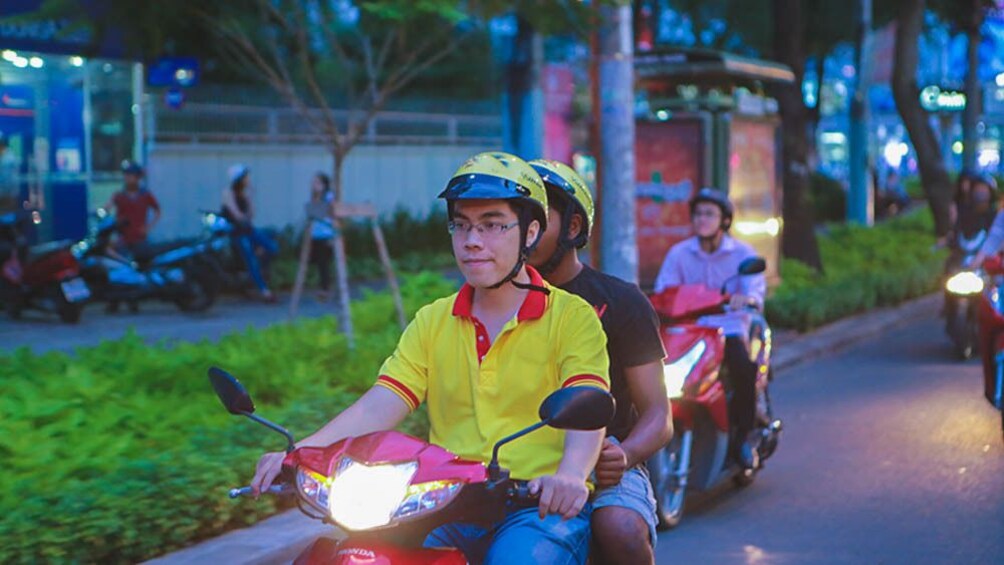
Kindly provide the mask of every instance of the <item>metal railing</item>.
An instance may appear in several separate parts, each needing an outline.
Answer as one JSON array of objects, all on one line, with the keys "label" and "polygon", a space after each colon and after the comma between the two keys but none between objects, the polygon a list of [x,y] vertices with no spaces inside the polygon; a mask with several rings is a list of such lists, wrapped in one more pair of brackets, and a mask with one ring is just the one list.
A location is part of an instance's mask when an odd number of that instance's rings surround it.
[{"label": "metal railing", "polygon": [[[199,103],[189,103],[177,111],[149,105],[149,111],[153,117],[151,130],[146,134],[156,142],[195,143],[235,143],[240,144],[269,143],[294,144],[323,142],[325,138],[314,125],[323,122],[323,112],[311,109],[309,117],[292,108],[281,108]],[[501,144],[502,130],[501,117],[494,116],[436,114],[386,111],[377,114],[360,139],[360,143],[369,145],[390,144],[423,145],[471,145],[496,146]],[[340,130],[344,132],[350,112],[336,109],[333,113]]]}]

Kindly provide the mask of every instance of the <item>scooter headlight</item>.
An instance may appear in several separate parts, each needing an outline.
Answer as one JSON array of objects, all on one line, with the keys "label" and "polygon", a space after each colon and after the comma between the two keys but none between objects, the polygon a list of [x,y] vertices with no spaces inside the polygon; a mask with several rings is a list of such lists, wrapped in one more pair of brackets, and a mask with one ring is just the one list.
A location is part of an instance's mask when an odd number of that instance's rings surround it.
[{"label": "scooter headlight", "polygon": [[946,290],[950,293],[958,295],[966,295],[977,294],[983,291],[984,285],[982,278],[974,272],[970,271],[962,271],[950,277],[946,283]]},{"label": "scooter headlight", "polygon": [[687,377],[701,358],[707,347],[704,340],[701,340],[696,343],[685,353],[679,358],[671,363],[664,365],[664,380],[669,398],[675,398],[682,397],[685,383]]},{"label": "scooter headlight", "polygon": [[414,462],[398,464],[384,464],[369,466],[347,458],[339,465],[338,473],[326,484],[327,510],[334,521],[349,530],[364,530],[384,526],[390,523],[396,512],[408,495],[409,483],[417,470],[418,464]]}]

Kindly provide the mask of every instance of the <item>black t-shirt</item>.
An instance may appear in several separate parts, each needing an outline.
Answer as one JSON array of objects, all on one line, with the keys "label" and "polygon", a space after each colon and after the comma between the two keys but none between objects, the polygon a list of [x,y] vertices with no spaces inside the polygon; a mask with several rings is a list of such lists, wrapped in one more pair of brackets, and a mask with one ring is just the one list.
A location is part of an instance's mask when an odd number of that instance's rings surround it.
[{"label": "black t-shirt", "polygon": [[613,421],[607,428],[607,435],[613,436],[622,441],[627,437],[637,420],[638,416],[632,401],[623,369],[662,360],[665,354],[659,331],[659,321],[658,316],[648,300],[637,286],[617,278],[583,266],[583,270],[574,278],[558,287],[581,297],[593,306],[599,316],[606,335],[610,366],[611,391],[617,403],[617,410]]}]

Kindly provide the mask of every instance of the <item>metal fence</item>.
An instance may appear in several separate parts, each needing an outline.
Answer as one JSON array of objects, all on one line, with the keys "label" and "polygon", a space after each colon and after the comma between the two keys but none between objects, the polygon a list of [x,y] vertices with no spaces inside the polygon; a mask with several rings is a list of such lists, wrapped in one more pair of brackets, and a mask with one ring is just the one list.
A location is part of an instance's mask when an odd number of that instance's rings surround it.
[{"label": "metal fence", "polygon": [[[149,111],[153,118],[147,135],[155,142],[190,143],[285,144],[316,143],[325,139],[316,125],[323,121],[323,113],[319,110],[311,110],[308,116],[292,108],[280,108],[199,103],[190,103],[178,110],[172,110],[151,104]],[[500,146],[502,139],[502,124],[499,116],[460,115],[399,112],[388,111],[377,114],[360,140],[363,145],[433,145]],[[345,131],[346,123],[350,116],[349,111],[337,110],[333,112],[341,131]]]}]

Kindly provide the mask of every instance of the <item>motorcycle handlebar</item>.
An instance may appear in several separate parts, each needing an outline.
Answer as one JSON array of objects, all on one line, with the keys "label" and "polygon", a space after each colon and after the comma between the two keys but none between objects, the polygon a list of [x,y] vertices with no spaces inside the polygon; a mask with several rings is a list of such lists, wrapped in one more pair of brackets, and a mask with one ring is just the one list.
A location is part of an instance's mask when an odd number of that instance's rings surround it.
[{"label": "motorcycle handlebar", "polygon": [[[254,496],[254,492],[251,486],[246,486],[244,487],[231,489],[228,494],[230,499],[234,499],[241,497]],[[265,494],[279,495],[279,496],[288,494],[292,492],[292,487],[285,484],[278,484],[270,486],[265,492]]]}]

